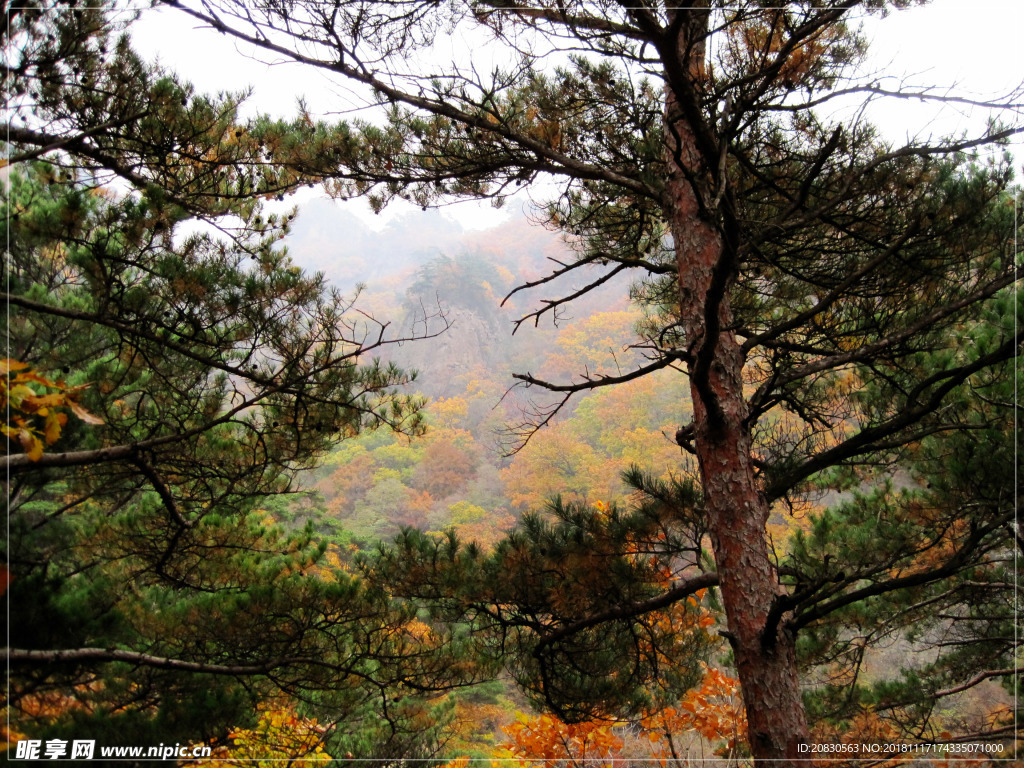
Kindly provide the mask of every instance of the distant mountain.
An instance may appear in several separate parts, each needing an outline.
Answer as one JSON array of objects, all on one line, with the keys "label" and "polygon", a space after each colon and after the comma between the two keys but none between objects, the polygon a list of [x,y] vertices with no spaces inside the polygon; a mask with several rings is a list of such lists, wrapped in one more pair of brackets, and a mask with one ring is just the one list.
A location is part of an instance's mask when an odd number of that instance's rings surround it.
[{"label": "distant mountain", "polygon": [[517,285],[543,277],[574,256],[559,234],[534,224],[522,213],[491,229],[468,231],[436,210],[403,214],[378,231],[327,198],[304,202],[286,242],[294,262],[306,270],[322,272],[339,289],[350,292],[358,283],[367,286],[357,305],[390,325],[391,337],[420,337],[441,333],[435,338],[386,348],[381,357],[420,373],[416,388],[431,397],[449,397],[463,390],[466,375],[482,366],[494,380],[512,383],[510,372],[532,370],[551,352],[557,335],[571,327],[574,318],[584,319],[595,313],[626,308],[629,279],[617,279],[559,312],[558,328],[548,313],[536,329],[531,321],[513,336],[513,322],[541,305],[541,301],[568,294],[595,278],[599,272],[585,272],[514,295],[502,308],[502,301]]},{"label": "distant mountain", "polygon": [[304,202],[285,242],[295,262],[307,270],[323,272],[331,282],[343,290],[348,290],[360,283],[370,284],[397,274],[408,274],[437,256],[459,250],[466,233],[458,223],[445,217],[437,210],[405,215],[391,222],[378,233],[355,215],[337,205],[333,200],[322,198]]}]

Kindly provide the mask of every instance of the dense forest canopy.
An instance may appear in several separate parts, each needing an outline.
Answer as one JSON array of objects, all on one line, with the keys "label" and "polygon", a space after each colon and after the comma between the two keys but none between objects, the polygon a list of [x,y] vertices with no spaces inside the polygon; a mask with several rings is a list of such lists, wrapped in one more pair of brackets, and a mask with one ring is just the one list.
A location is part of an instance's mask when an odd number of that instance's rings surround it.
[{"label": "dense forest canopy", "polygon": [[[865,50],[857,14],[894,14],[909,3],[703,4],[680,9],[653,2],[182,2],[165,4],[255,48],[327,73],[365,102],[367,118],[240,118],[241,94],[206,95],[132,51],[123,15],[66,2],[10,8],[4,57],[11,114],[4,206],[7,243],[7,465],[10,705],[26,735],[210,741],[235,757],[289,757],[452,758],[461,704],[496,702],[494,691],[441,695],[492,679],[511,679],[547,717],[509,730],[511,755],[531,758],[571,731],[609,759],[626,749],[609,724],[628,721],[667,740],[655,757],[678,757],[676,736],[691,730],[729,755],[794,764],[810,741],[977,742],[1015,749],[1016,698],[974,716],[948,716],[944,701],[999,680],[1015,696],[1020,654],[1014,611],[1021,539],[1014,482],[1015,367],[1021,344],[1017,204],[1011,157],[997,150],[1020,131],[1021,91],[991,104],[997,117],[979,134],[888,144],[863,116],[838,122],[827,109],[839,97],[940,99],[929,90],[889,92],[857,71]],[[400,198],[426,208],[460,198],[502,199],[535,188],[538,223],[562,234],[568,248],[547,274],[515,274],[470,254],[421,266],[391,324],[296,266],[280,243],[296,214],[266,207],[303,186],[320,184],[336,198],[365,197],[376,210]],[[520,306],[517,336],[590,302],[595,314],[551,335],[543,358],[496,362],[507,381],[467,363],[432,406],[416,395],[413,375],[387,360],[400,342],[439,349],[469,324],[486,341],[493,304]],[[489,72],[435,45],[456,31],[486,38],[499,63]],[[922,653],[889,674],[868,673],[875,647],[899,640]],[[518,454],[484,461],[482,434],[504,419]],[[516,413],[489,410],[512,383],[549,396]],[[429,301],[432,290],[461,281],[460,306]],[[604,298],[629,275],[629,305]],[[726,706],[735,689],[719,668],[735,673],[743,707]],[[304,481],[322,500],[292,493]]]}]

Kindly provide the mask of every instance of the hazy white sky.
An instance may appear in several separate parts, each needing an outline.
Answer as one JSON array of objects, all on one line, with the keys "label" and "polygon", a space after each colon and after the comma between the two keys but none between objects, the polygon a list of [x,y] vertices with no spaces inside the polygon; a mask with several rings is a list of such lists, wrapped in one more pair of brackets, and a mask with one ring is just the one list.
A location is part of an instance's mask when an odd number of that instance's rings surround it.
[{"label": "hazy white sky", "polygon": [[[869,68],[881,75],[906,76],[911,84],[944,88],[956,85],[959,94],[984,97],[1004,94],[1024,80],[1024,46],[1021,42],[1021,31],[1024,27],[1024,0],[934,0],[928,5],[892,13],[885,20],[869,19],[868,33],[872,43]],[[167,9],[146,10],[132,31],[137,49],[152,58],[157,58],[204,91],[255,89],[248,107],[254,112],[293,114],[296,98],[304,95],[313,113],[325,114],[342,109],[347,102],[344,83],[334,82],[322,73],[287,62],[253,61],[227,37],[200,27],[187,15]],[[981,110],[890,100],[871,114],[893,142],[903,141],[907,135],[948,134],[982,126],[986,117]],[[489,226],[507,215],[479,203],[461,203],[446,210],[469,228]],[[372,217],[365,203],[359,201],[345,205],[363,218],[380,225],[404,210],[396,205],[379,218]],[[1015,141],[1015,157],[1024,157],[1024,137]]]}]

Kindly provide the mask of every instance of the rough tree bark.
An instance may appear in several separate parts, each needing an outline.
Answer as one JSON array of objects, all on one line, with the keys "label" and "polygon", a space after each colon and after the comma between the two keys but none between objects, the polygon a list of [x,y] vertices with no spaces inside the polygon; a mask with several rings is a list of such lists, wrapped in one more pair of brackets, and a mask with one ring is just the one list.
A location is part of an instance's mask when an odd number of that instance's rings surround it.
[{"label": "rough tree bark", "polygon": [[[678,277],[678,318],[668,319],[672,343],[649,364],[621,375],[590,374],[566,385],[516,373],[518,381],[564,396],[521,429],[526,434],[548,423],[572,395],[628,381],[686,360],[695,414],[679,439],[698,456],[707,518],[756,760],[795,765],[798,746],[809,738],[794,652],[794,634],[802,627],[867,596],[897,591],[905,585],[882,559],[795,603],[795,575],[781,586],[766,534],[769,505],[818,471],[915,442],[949,426],[936,415],[947,397],[976,373],[1014,356],[1017,342],[1007,337],[990,353],[938,371],[922,371],[911,356],[945,344],[924,338],[928,328],[975,322],[974,307],[1020,277],[1008,260],[993,257],[994,272],[957,285],[955,275],[974,274],[970,254],[956,254],[957,227],[974,228],[1009,183],[994,176],[972,200],[943,203],[938,166],[959,176],[966,167],[955,155],[1011,137],[1021,128],[991,129],[980,137],[885,146],[859,117],[848,127],[814,119],[814,108],[841,94],[976,103],[924,90],[862,83],[850,67],[859,59],[860,36],[842,22],[851,9],[878,14],[886,4],[855,0],[787,4],[696,2],[692,4],[484,0],[466,4],[407,3],[409,14],[391,18],[385,4],[356,0],[333,3],[329,15],[320,3],[290,3],[286,12],[237,0],[204,3],[200,11],[178,0],[163,0],[214,28],[262,50],[336,74],[373,90],[366,106],[390,105],[387,129],[357,123],[319,126],[281,156],[286,165],[330,184],[336,197],[371,196],[377,208],[398,197],[427,207],[460,197],[504,199],[536,179],[558,179],[564,193],[542,217],[581,245],[581,258],[513,291],[545,285],[573,270],[608,264],[606,274],[520,318],[536,322],[629,268]],[[489,78],[455,64],[421,72],[407,55],[450,22],[472,19],[508,46],[517,63]],[[861,427],[851,435],[832,434],[857,409],[829,403],[807,381],[863,361],[882,362],[878,391],[894,393],[893,414],[868,402]],[[811,409],[826,407],[825,422],[797,414],[797,430],[835,445],[806,444],[783,459],[755,463],[753,429],[777,407]],[[542,51],[583,52],[585,61],[557,75],[525,56],[534,30]],[[957,573],[992,529],[983,527],[919,583]],[[769,355],[770,376],[744,398],[744,360],[789,347],[795,355]],[[932,286],[920,311],[906,313],[902,298],[908,289],[900,277],[927,276]],[[754,317],[744,305],[764,275],[765,301],[779,316]],[[664,106],[633,76],[647,69],[666,85]],[[676,267],[661,261],[663,223],[674,237]],[[664,146],[646,142],[663,107]],[[988,105],[1020,114],[1019,93]],[[903,206],[878,205],[888,195],[899,195]],[[790,296],[804,289],[809,300],[794,306]],[[979,240],[963,249],[1005,247]],[[721,51],[708,51],[713,27]],[[880,300],[883,312],[858,300]]]},{"label": "rough tree bark", "polygon": [[729,289],[737,277],[739,261],[735,239],[730,237],[730,201],[710,159],[717,155],[713,132],[703,125],[694,99],[689,98],[703,67],[708,14],[691,9],[677,22],[676,59],[682,64],[667,89],[665,123],[668,170],[665,207],[669,215],[677,262],[680,320],[690,354],[689,367],[694,429],[693,440],[699,463],[708,524],[729,631],[748,719],[750,749],[756,760],[772,760],[774,765],[789,765],[798,758],[798,745],[808,740],[808,729],[799,684],[793,635],[772,619],[778,580],[770,560],[766,536],[768,504],[756,481],[751,454],[752,443],[742,377],[744,354],[732,328]]}]

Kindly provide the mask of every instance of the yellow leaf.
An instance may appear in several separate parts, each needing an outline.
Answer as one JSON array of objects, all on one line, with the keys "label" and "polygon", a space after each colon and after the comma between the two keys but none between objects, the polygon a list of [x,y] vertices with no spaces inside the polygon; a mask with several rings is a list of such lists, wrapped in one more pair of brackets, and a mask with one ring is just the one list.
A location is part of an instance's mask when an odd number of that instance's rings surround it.
[{"label": "yellow leaf", "polygon": [[14,380],[17,382],[33,381],[47,387],[55,388],[57,387],[56,383],[34,372],[30,371],[29,372],[21,373],[16,376]]},{"label": "yellow leaf", "polygon": [[46,444],[51,445],[59,439],[61,433],[61,429],[66,422],[67,418],[65,414],[58,413],[50,411],[47,415],[45,425],[44,437]]},{"label": "yellow leaf", "polygon": [[43,443],[34,435],[26,429],[19,430],[19,438],[22,446],[31,461],[37,461],[43,456]]},{"label": "yellow leaf", "polygon": [[0,373],[6,374],[12,371],[22,370],[28,368],[28,364],[9,358],[7,359],[0,360]]}]

